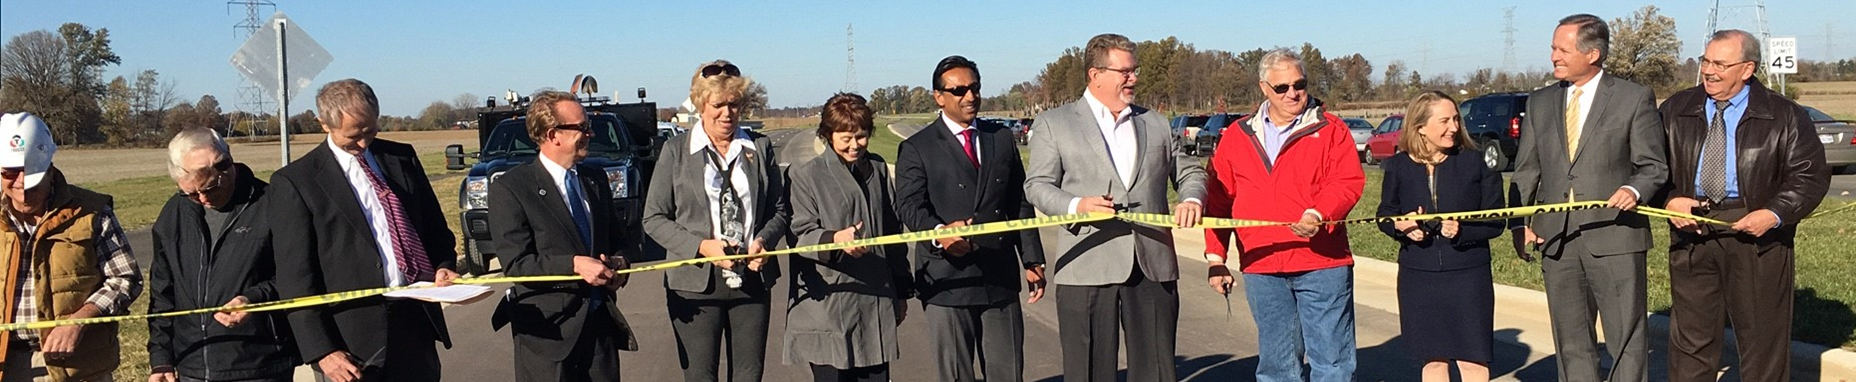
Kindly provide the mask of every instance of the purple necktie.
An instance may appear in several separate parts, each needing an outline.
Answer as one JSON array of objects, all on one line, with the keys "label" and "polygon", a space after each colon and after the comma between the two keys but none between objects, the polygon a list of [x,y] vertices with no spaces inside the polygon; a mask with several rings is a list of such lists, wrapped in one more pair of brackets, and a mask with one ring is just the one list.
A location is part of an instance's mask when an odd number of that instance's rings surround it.
[{"label": "purple necktie", "polygon": [[434,272],[416,232],[411,229],[411,225],[399,200],[381,176],[376,173],[365,156],[356,156],[357,162],[365,172],[376,197],[382,207],[389,222],[389,227],[396,262],[403,277],[404,283],[408,285],[417,281],[431,281]]}]

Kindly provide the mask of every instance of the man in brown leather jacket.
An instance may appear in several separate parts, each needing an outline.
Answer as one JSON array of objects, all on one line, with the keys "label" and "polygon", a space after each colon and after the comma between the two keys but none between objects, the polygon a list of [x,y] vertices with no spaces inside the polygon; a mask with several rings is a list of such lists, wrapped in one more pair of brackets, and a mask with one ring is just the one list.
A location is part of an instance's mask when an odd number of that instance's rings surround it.
[{"label": "man in brown leather jacket", "polygon": [[1669,266],[1672,297],[1669,366],[1670,381],[1715,381],[1725,323],[1731,322],[1737,338],[1742,379],[1752,381],[1789,380],[1789,339],[1792,320],[1794,277],[1793,243],[1797,225],[1816,208],[1828,189],[1829,175],[1823,149],[1803,108],[1752,79],[1761,58],[1759,40],[1741,30],[1725,30],[1714,33],[1702,56],[1702,85],[1672,94],[1659,108],[1669,137],[1670,186],[1666,208],[1731,223],[1731,228],[1672,218]]}]

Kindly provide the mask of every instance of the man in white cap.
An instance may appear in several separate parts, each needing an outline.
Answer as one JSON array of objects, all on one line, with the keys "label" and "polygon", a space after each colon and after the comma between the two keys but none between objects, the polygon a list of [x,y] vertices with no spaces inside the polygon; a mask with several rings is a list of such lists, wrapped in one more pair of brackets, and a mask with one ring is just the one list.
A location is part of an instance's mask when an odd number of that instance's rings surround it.
[{"label": "man in white cap", "polygon": [[[85,318],[125,314],[140,291],[141,275],[112,206],[112,197],[68,184],[51,160],[57,148],[45,123],[32,114],[18,113],[0,116],[0,181],[0,199],[6,218],[0,220],[0,267],[0,318],[17,323]],[[0,343],[6,354],[0,380],[109,381],[120,360],[116,323],[9,332]]]}]

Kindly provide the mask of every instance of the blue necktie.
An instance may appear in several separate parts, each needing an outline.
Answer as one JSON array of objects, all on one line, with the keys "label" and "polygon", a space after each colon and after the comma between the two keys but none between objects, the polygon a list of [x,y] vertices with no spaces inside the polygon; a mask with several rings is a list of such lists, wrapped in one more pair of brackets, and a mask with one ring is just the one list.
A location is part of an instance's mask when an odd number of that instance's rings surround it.
[{"label": "blue necktie", "polygon": [[[570,214],[575,223],[579,236],[585,248],[589,251],[588,255],[597,257],[598,253],[593,247],[591,235],[591,224],[589,212],[584,204],[583,193],[576,171],[570,169],[566,172],[565,179],[567,198],[567,202]],[[595,310],[603,308],[604,299],[598,297],[600,292],[596,287],[589,286],[586,290],[590,308]]]}]

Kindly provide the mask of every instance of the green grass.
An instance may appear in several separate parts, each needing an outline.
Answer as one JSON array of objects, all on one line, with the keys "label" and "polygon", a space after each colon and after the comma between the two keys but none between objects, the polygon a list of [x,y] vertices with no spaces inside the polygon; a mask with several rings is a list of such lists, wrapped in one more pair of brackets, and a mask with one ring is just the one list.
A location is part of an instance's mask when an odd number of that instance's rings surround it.
[{"label": "green grass", "polygon": [[[1856,211],[1809,220],[1800,225],[1796,241],[1796,289],[1794,303],[1793,338],[1804,342],[1856,350],[1856,292],[1856,281],[1848,276],[1856,273],[1856,259],[1844,255],[1852,241],[1846,236],[1856,229]],[[1542,274],[1538,263],[1524,262],[1515,255],[1508,234],[1491,241],[1493,277],[1496,283],[1543,291]],[[1655,312],[1666,312],[1670,305],[1668,257],[1668,229],[1665,223],[1653,220],[1652,227],[1655,242],[1646,259],[1648,308]],[[1398,244],[1372,226],[1360,225],[1348,228],[1354,255],[1396,262]],[[1382,172],[1369,170],[1362,198],[1349,217],[1357,218],[1374,216],[1379,201]],[[1830,209],[1850,203],[1850,199],[1828,198],[1819,209]]]}]

